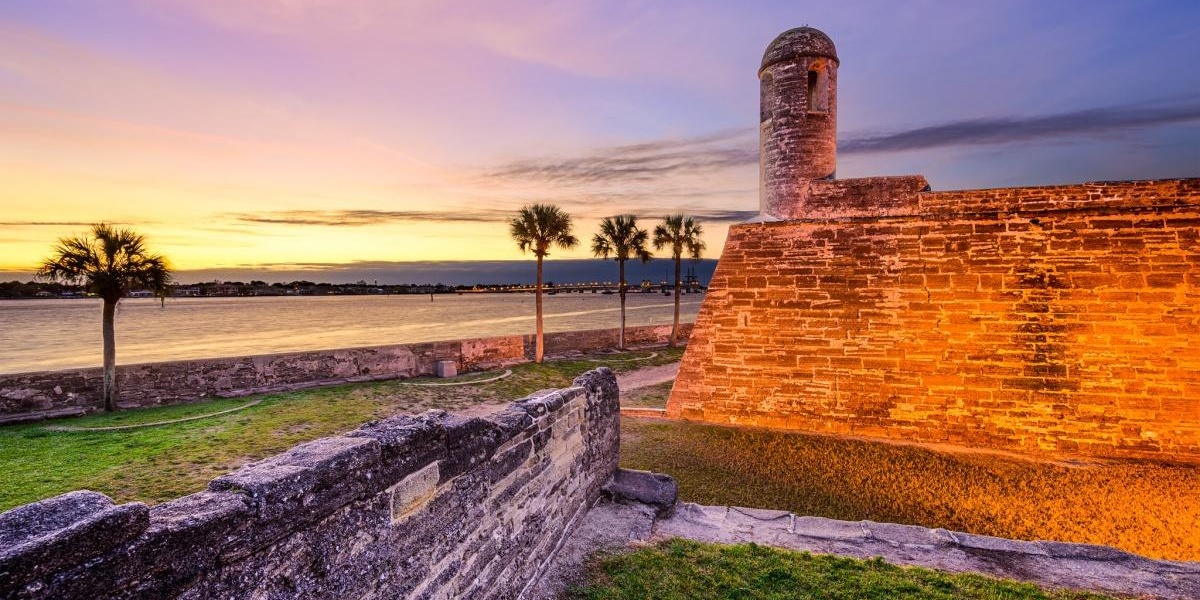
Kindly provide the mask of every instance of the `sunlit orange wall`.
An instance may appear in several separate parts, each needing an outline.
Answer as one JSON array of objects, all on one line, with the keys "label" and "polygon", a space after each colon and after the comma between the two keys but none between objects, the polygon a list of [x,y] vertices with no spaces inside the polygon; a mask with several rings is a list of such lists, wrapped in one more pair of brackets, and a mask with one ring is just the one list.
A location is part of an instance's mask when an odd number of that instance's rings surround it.
[{"label": "sunlit orange wall", "polygon": [[832,197],[823,218],[732,227],[669,401],[669,416],[703,421],[1069,454],[1200,458],[1200,179],[911,194],[892,199],[889,216],[867,217],[870,194]]}]

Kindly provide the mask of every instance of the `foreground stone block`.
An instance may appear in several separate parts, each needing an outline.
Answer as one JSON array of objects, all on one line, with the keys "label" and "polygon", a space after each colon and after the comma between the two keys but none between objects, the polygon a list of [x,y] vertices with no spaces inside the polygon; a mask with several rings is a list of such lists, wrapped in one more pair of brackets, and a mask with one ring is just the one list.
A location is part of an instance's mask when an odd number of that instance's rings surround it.
[{"label": "foreground stone block", "polygon": [[322,439],[300,445],[281,455],[254,463],[212,481],[208,488],[214,492],[227,491],[245,494],[256,509],[259,518],[266,521],[284,520],[297,525],[311,517],[338,508],[369,489],[380,459],[380,443],[370,438],[334,437]]},{"label": "foreground stone block", "polygon": [[667,517],[673,510],[678,497],[678,483],[668,475],[637,470],[625,469],[618,469],[614,475],[612,482],[605,486],[604,490],[607,496],[617,502],[634,502],[648,505],[654,508],[658,517]]},{"label": "foreground stone block", "polygon": [[0,513],[0,590],[18,591],[42,577],[83,563],[112,550],[143,533],[149,525],[149,510],[143,503],[134,503],[115,506],[107,496],[92,491],[77,491]]},{"label": "foreground stone block", "polygon": [[390,486],[432,462],[445,459],[447,455],[446,433],[441,421],[444,412],[430,411],[419,416],[399,415],[366,424],[346,435],[346,437],[375,439],[380,445],[380,461],[374,489],[381,490]]}]

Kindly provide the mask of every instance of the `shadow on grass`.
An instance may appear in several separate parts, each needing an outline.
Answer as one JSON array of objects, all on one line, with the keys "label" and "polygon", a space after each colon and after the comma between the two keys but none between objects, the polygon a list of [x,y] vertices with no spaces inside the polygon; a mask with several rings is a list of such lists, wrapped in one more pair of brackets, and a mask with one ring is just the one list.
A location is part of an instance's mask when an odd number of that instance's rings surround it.
[{"label": "shadow on grass", "polygon": [[1041,539],[1106,544],[1153,558],[1200,561],[1200,468],[1136,462],[1103,463],[1078,468],[997,455],[949,453],[916,446],[797,433],[745,429],[693,423],[625,418],[622,423],[621,466],[670,474],[679,481],[681,499],[704,504],[770,508],[838,519],[904,523],[1019,539]]}]

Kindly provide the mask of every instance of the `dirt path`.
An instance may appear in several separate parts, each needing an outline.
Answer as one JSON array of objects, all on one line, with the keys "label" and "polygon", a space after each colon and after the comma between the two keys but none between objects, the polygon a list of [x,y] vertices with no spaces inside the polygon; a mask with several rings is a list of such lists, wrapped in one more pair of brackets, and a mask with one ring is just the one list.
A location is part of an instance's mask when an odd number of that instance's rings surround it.
[{"label": "dirt path", "polygon": [[[627,392],[675,380],[679,369],[679,362],[669,364],[646,367],[617,375],[618,384],[623,397]],[[446,409],[459,415],[469,417],[483,417],[495,411],[508,405],[512,400],[503,400],[481,401],[467,406],[455,407]]]},{"label": "dirt path", "polygon": [[679,371],[680,363],[676,362],[670,364],[643,368],[617,375],[618,387],[623,392],[667,382],[675,379]]}]

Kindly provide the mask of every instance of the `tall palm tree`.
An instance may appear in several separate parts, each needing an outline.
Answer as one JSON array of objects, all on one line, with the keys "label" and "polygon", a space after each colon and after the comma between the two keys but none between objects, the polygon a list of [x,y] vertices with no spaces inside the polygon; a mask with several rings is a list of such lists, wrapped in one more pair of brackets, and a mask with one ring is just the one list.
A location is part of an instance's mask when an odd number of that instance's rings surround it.
[{"label": "tall palm tree", "polygon": [[657,251],[669,246],[675,265],[674,296],[674,319],[669,346],[674,347],[677,342],[680,312],[681,276],[681,258],[686,253],[691,259],[699,259],[705,247],[704,243],[700,238],[702,227],[692,219],[682,214],[666,216],[662,223],[655,227],[653,245]]},{"label": "tall palm tree", "polygon": [[535,362],[542,363],[544,354],[543,329],[543,260],[553,245],[567,250],[578,245],[578,239],[571,234],[571,217],[555,205],[532,204],[522,207],[517,216],[510,220],[510,234],[522,252],[531,251],[537,258],[535,299],[536,313],[536,341]]},{"label": "tall palm tree", "polygon": [[620,349],[625,349],[626,307],[626,295],[625,262],[632,257],[645,262],[650,260],[651,254],[646,247],[649,240],[649,233],[637,226],[637,218],[633,215],[619,215],[614,217],[606,217],[601,223],[600,232],[594,235],[592,241],[592,250],[595,256],[607,259],[611,255],[618,264],[619,270],[619,287],[621,322],[618,345]]},{"label": "tall palm tree", "polygon": [[160,255],[148,253],[143,237],[131,230],[100,223],[93,225],[88,233],[70,237],[60,238],[52,250],[53,255],[43,261],[37,273],[38,277],[52,281],[82,285],[103,300],[102,321],[103,345],[103,404],[106,411],[114,411],[118,394],[116,386],[114,318],[118,301],[135,289],[144,288],[161,294],[171,280],[170,270],[165,259]]}]

